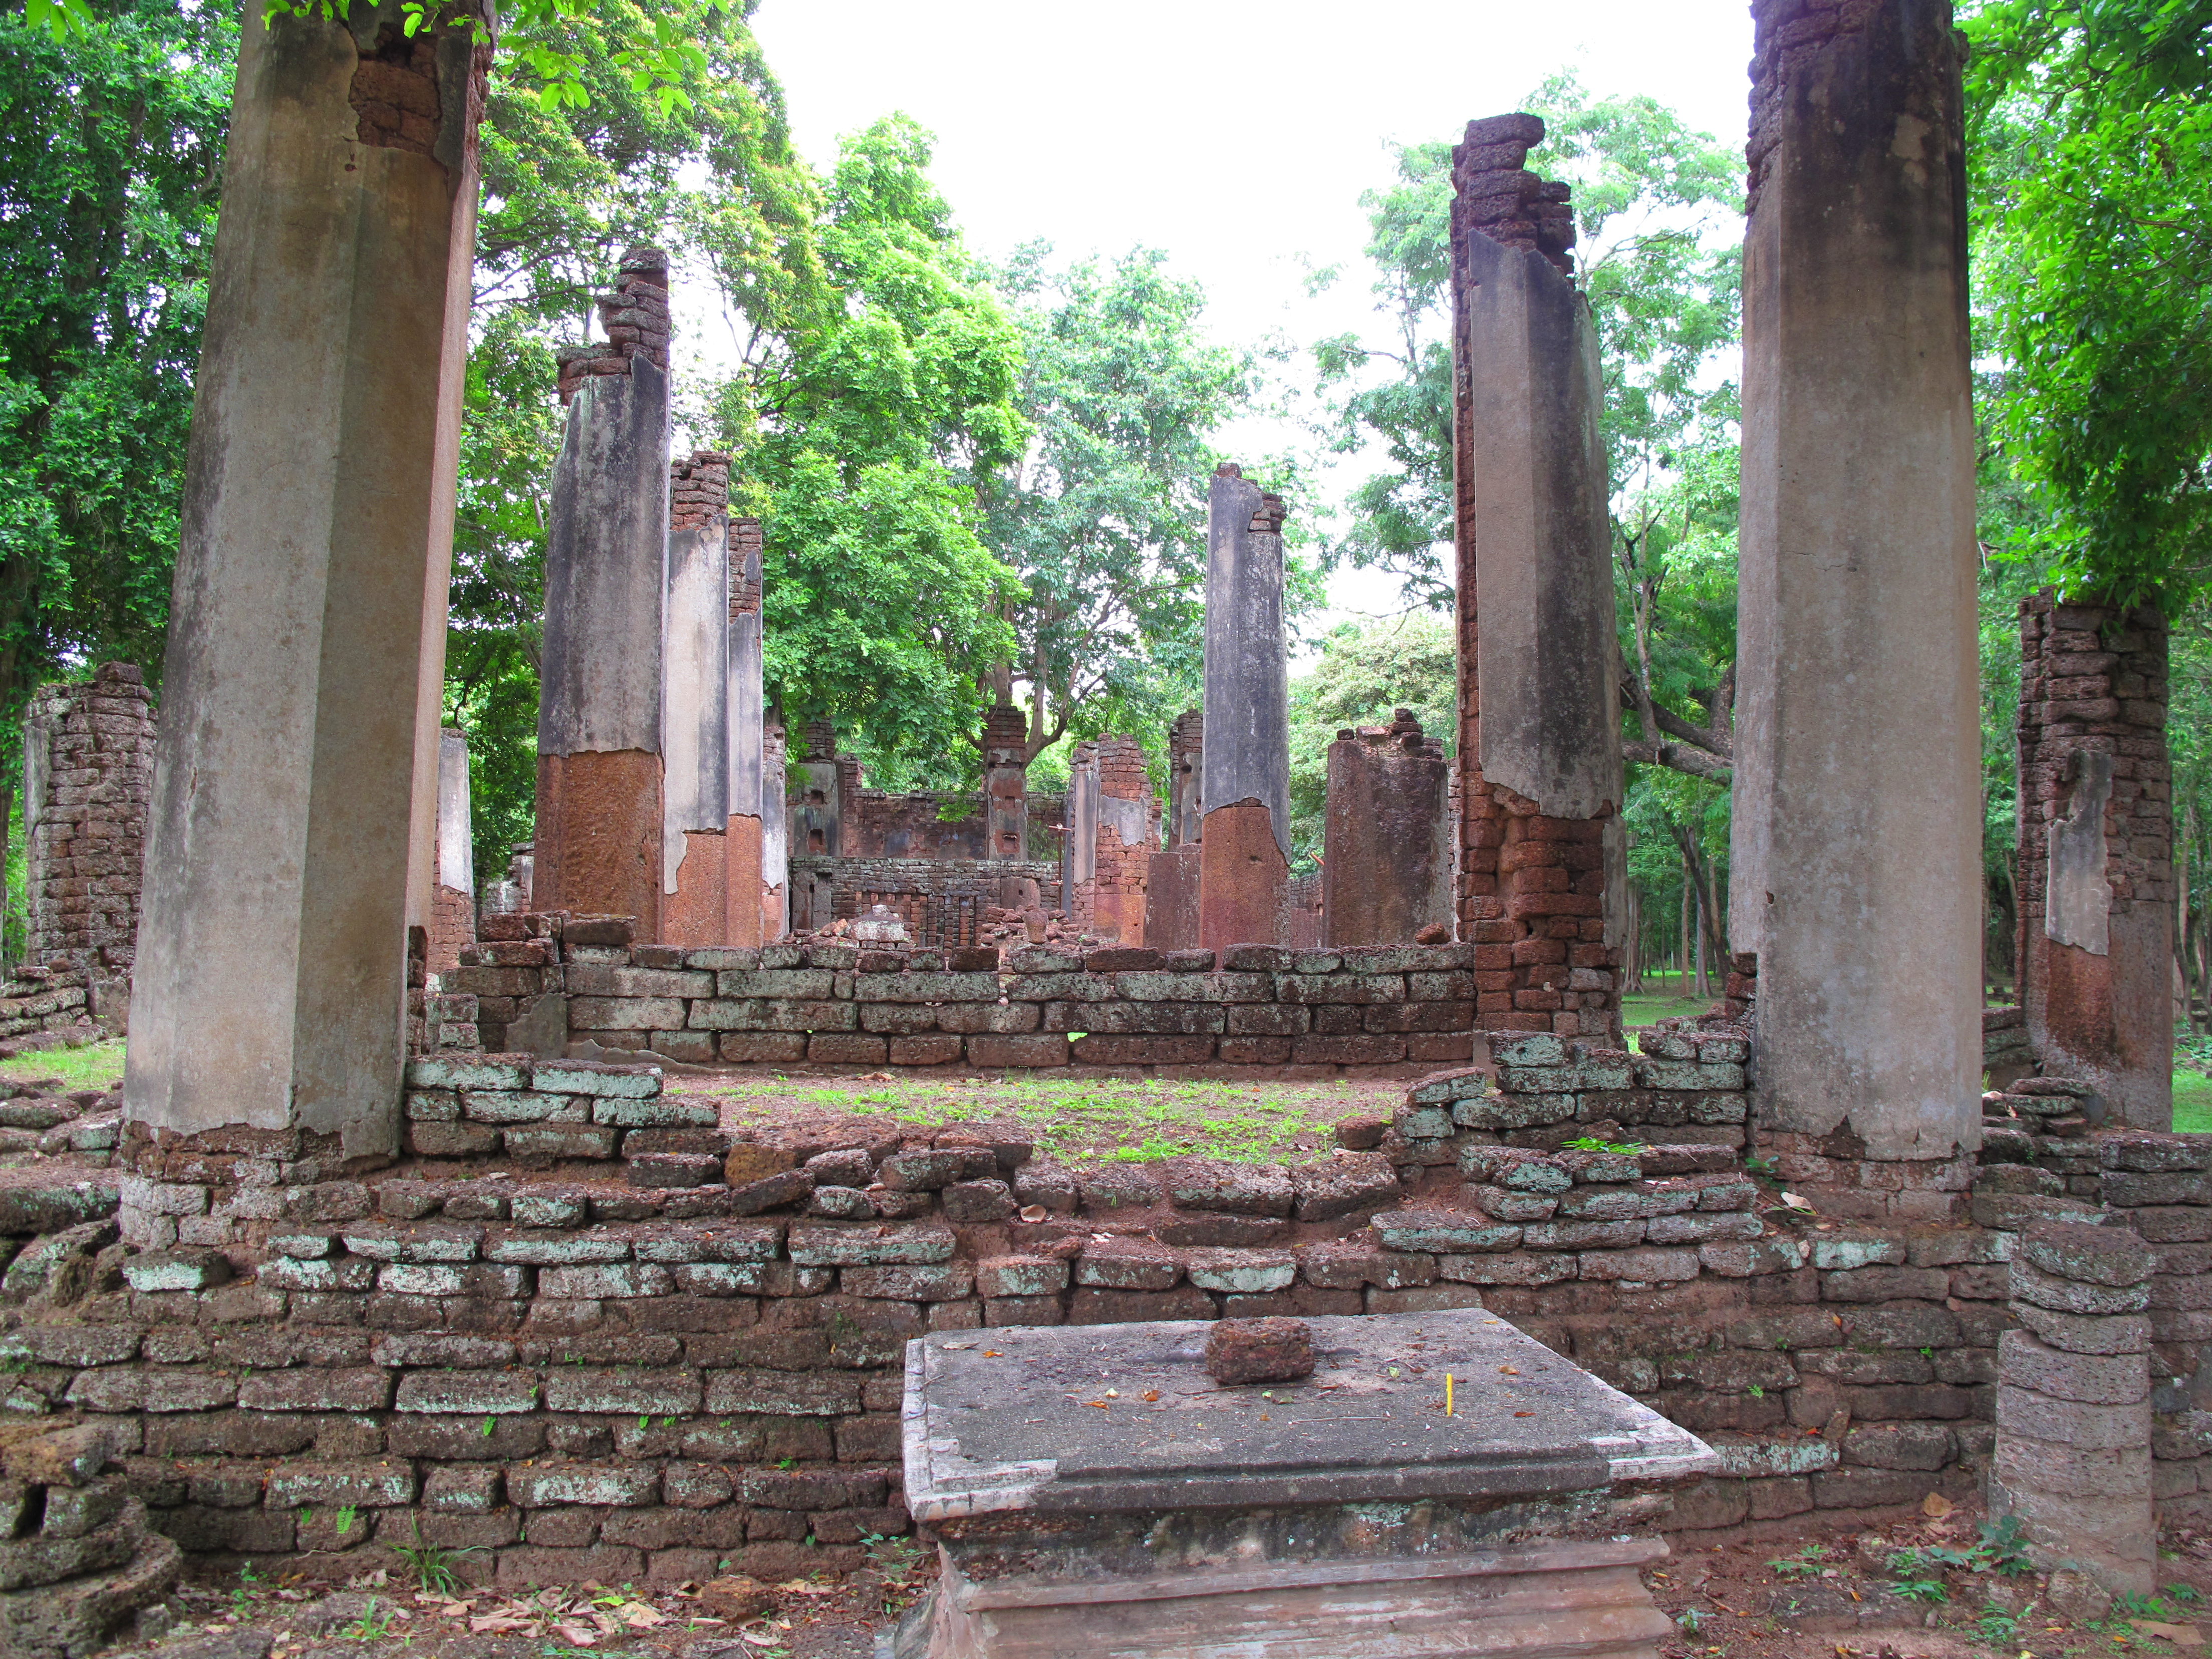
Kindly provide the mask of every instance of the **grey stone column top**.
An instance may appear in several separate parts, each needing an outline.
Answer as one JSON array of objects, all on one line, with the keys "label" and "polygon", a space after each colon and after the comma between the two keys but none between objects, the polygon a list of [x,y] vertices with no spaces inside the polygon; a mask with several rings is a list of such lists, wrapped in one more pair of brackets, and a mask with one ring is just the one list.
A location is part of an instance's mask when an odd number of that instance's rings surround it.
[{"label": "grey stone column top", "polygon": [[1200,761],[1201,796],[1206,811],[1255,799],[1269,809],[1275,838],[1286,860],[1290,856],[1287,667],[1283,624],[1282,501],[1243,477],[1233,465],[1224,464],[1209,481],[1208,559],[1203,673],[1203,744]]},{"label": "grey stone column top", "polygon": [[[1319,1368],[1302,1383],[1221,1388],[1203,1368],[1208,1321],[937,1333],[908,1343],[903,1412],[906,1503],[919,1522],[1020,1510],[1076,1513],[1556,1493],[1713,1473],[1719,1461],[1705,1443],[1486,1311],[1311,1318]],[[1446,1374],[1454,1376],[1454,1413],[1444,1415]]]}]

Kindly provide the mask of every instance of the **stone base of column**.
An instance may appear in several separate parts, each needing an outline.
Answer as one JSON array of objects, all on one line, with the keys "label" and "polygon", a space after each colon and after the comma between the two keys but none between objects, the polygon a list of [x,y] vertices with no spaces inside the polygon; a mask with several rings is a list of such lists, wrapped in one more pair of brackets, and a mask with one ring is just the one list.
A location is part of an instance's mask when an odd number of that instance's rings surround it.
[{"label": "stone base of column", "polygon": [[1280,945],[1285,941],[1289,874],[1287,862],[1276,840],[1269,806],[1256,799],[1247,799],[1207,811],[1200,847],[1199,891],[1199,948],[1219,951],[1237,944]]},{"label": "stone base of column", "polygon": [[765,897],[763,884],[763,825],[761,817],[734,813],[726,819],[723,943],[732,948],[754,949],[779,935],[764,932]]},{"label": "stone base of column", "polygon": [[664,890],[660,943],[674,946],[701,947],[726,944],[726,836],[717,830],[687,830],[684,832],[684,854],[677,870],[675,891]]},{"label": "stone base of column", "polygon": [[1841,1219],[1900,1222],[1961,1221],[1968,1218],[1970,1192],[1978,1168],[1972,1154],[1942,1160],[1881,1160],[1867,1158],[1864,1144],[1845,1129],[1821,1136],[1762,1128],[1755,1132],[1758,1154],[1774,1159],[1776,1176],[1793,1191],[1806,1198],[1820,1215]]},{"label": "stone base of column", "polygon": [[639,942],[658,942],[661,933],[662,763],[657,755],[633,750],[538,757],[533,902],[538,909],[631,916]]},{"label": "stone base of column", "polygon": [[787,890],[785,885],[763,889],[762,902],[762,926],[763,944],[775,942],[783,938],[789,930]]},{"label": "stone base of column", "polygon": [[1200,847],[1193,843],[1152,854],[1148,860],[1146,930],[1147,947],[1162,951],[1199,949]]}]

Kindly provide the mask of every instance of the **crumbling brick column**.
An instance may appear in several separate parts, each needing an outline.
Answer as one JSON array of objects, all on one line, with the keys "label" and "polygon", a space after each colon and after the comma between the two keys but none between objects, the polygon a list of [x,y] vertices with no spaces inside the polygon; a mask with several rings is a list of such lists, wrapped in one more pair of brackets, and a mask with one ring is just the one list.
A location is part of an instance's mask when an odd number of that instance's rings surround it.
[{"label": "crumbling brick column", "polygon": [[1981,831],[1974,444],[1968,345],[1960,46],[1948,0],[1874,0],[1839,8],[1757,0],[1744,289],[1744,411],[1729,949],[1757,956],[1756,1098],[1785,1177],[1830,1212],[1935,1217],[1956,1212],[1961,1158],[1980,1141]]},{"label": "crumbling brick column", "polygon": [[1162,951],[1198,949],[1200,846],[1203,811],[1200,794],[1203,724],[1200,710],[1187,710],[1172,721],[1168,736],[1168,804],[1163,822],[1164,848],[1151,854],[1147,867],[1146,944]]},{"label": "crumbling brick column", "polygon": [[[155,720],[141,671],[132,665],[110,662],[98,665],[90,681],[40,685],[26,718],[23,797],[29,931],[27,960],[33,964],[85,969],[91,977],[95,1002],[127,1006],[128,978],[137,948],[146,829],[156,738]],[[94,1013],[107,1018],[109,1009],[95,1006]]]},{"label": "crumbling brick column", "polygon": [[350,22],[286,15],[271,21],[246,8],[187,465],[153,793],[125,1094],[128,1119],[160,1136],[208,1136],[269,1156],[389,1156],[398,1144],[410,888],[428,879],[437,732],[434,709],[442,654],[477,193],[477,134],[492,50],[462,15],[410,36],[397,9],[356,9]]},{"label": "crumbling brick column", "polygon": [[473,830],[469,749],[465,734],[450,727],[441,729],[432,896],[426,955],[428,971],[442,975],[459,965],[460,951],[476,943],[476,906],[473,870]]},{"label": "crumbling brick column", "polygon": [[698,451],[671,464],[661,706],[664,761],[662,942],[684,947],[726,944],[730,741],[731,531],[727,511],[730,457],[720,452]]},{"label": "crumbling brick column", "polygon": [[541,908],[634,916],[641,941],[660,938],[665,886],[664,739],[662,720],[664,569],[669,546],[669,331],[667,256],[657,248],[637,247],[623,258],[615,293],[598,302],[607,342],[560,353],[560,387],[569,416],[553,480],[538,736],[535,897]]},{"label": "crumbling brick column", "polygon": [[1538,117],[1520,112],[1472,122],[1455,155],[1452,220],[1455,495],[1460,690],[1458,915],[1463,938],[1476,945],[1477,1029],[1543,1031],[1620,1041],[1616,977],[1623,940],[1607,921],[1606,848],[1623,795],[1606,465],[1596,423],[1601,398],[1594,325],[1571,276],[1574,227],[1567,185],[1543,181],[1522,165],[1545,130]]},{"label": "crumbling brick column", "polygon": [[2017,722],[2019,775],[2016,887],[2019,905],[2016,962],[2030,1041],[2046,1073],[2092,1084],[2120,1122],[2160,1129],[2172,1127],[2172,823],[2166,738],[2168,629],[2157,611],[2062,602],[2049,589],[2021,601],[2023,662]]},{"label": "crumbling brick column", "polygon": [[1290,835],[1288,791],[1287,666],[1283,628],[1283,501],[1244,479],[1236,464],[1223,463],[1210,483],[1204,681],[1204,745],[1200,790],[1204,808],[1200,866],[1200,947],[1218,951],[1236,944],[1280,945],[1287,939]]},{"label": "crumbling brick column", "polygon": [[1989,1486],[1990,1516],[2016,1515],[2036,1564],[2045,1571],[2071,1565],[2112,1595],[2151,1593],[2156,1558],[2153,1504],[2148,1302],[2153,1254],[2140,1237],[2123,1228],[2059,1223],[2027,1231],[2010,1265],[2010,1313],[2021,1328],[2002,1333],[1995,1454]]},{"label": "crumbling brick column", "polygon": [[1094,750],[1097,793],[1091,915],[1093,927],[1102,935],[1133,947],[1146,944],[1148,864],[1152,853],[1154,801],[1141,746],[1134,738],[1108,736],[1097,740]]},{"label": "crumbling brick column", "polygon": [[1333,946],[1411,943],[1431,925],[1450,927],[1453,906],[1451,839],[1454,827],[1447,816],[1449,767],[1440,740],[1425,736],[1413,710],[1398,709],[1391,725],[1340,732],[1328,755],[1325,856],[1323,861],[1322,943]]},{"label": "crumbling brick column", "polygon": [[1027,720],[1019,709],[1004,705],[993,708],[985,718],[983,766],[986,857],[995,860],[1026,860],[1028,856]]},{"label": "crumbling brick column", "polygon": [[727,546],[728,590],[726,720],[728,790],[724,939],[734,948],[752,948],[775,936],[764,933],[765,784],[764,780],[765,726],[763,599],[763,532],[760,520],[748,517],[730,520]]}]

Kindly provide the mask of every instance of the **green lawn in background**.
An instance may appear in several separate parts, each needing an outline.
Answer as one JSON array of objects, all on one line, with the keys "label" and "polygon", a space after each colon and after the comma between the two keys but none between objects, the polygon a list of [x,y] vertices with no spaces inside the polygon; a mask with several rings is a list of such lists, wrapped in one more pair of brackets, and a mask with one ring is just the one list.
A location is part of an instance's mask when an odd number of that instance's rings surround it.
[{"label": "green lawn in background", "polygon": [[82,1048],[44,1050],[0,1061],[0,1080],[19,1083],[58,1079],[63,1091],[88,1089],[110,1090],[118,1087],[124,1073],[125,1043],[112,1039]]},{"label": "green lawn in background", "polygon": [[1699,998],[1649,993],[1624,996],[1621,1005],[1624,1026],[1632,1030],[1650,1026],[1663,1017],[1700,1017],[1711,1009],[1718,997]]},{"label": "green lawn in background", "polygon": [[2173,1128],[2179,1132],[2212,1132],[2212,1079],[2193,1069],[2176,1071],[2173,1077]]}]

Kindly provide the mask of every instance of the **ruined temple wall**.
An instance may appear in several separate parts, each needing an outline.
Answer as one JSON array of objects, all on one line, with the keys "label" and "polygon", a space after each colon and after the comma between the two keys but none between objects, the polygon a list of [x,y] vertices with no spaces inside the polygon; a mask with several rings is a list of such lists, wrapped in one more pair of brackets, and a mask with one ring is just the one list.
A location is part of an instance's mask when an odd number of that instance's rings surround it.
[{"label": "ruined temple wall", "polygon": [[24,802],[30,935],[26,960],[37,965],[127,971],[134,962],[156,728],[153,707],[140,670],[130,664],[99,664],[88,682],[41,685],[33,696],[25,725]]}]

